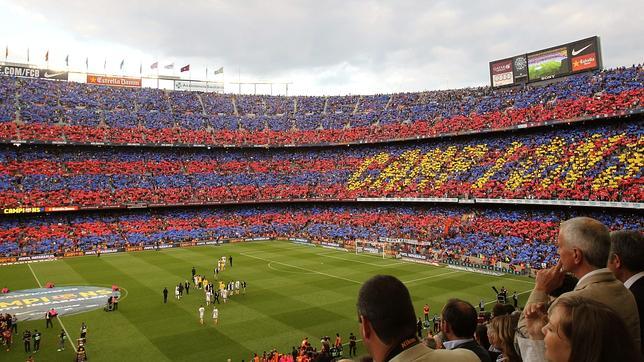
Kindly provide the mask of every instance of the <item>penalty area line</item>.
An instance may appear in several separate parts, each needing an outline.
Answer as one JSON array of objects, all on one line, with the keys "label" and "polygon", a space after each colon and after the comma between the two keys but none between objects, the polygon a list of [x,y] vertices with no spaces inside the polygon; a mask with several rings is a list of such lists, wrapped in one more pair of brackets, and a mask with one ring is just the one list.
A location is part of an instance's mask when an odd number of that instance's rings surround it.
[{"label": "penalty area line", "polygon": [[405,284],[412,283],[418,281],[430,279],[434,278],[448,275],[457,273],[459,271],[448,271],[450,272],[446,272],[428,276],[410,280],[402,282]]},{"label": "penalty area line", "polygon": [[[61,316],[57,316],[57,319],[63,329],[64,330],[68,340],[74,350],[75,354],[77,351],[77,349],[74,343],[73,343],[70,335],[63,323]],[[39,287],[40,288],[42,288],[42,285],[35,273],[29,262],[28,264],[27,264],[31,272]]]},{"label": "penalty area line", "polygon": [[289,267],[299,269],[311,273],[322,275],[333,278],[346,281],[357,284],[363,284],[361,282],[346,278],[325,273],[293,265],[285,263],[272,260],[250,255],[244,253],[240,253],[240,254],[248,257],[273,263],[283,265]]}]

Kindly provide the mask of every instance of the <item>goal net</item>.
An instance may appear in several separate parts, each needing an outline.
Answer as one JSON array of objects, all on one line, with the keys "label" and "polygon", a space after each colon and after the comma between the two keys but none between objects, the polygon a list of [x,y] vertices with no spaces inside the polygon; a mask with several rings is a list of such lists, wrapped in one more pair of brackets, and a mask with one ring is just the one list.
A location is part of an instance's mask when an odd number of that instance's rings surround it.
[{"label": "goal net", "polygon": [[389,254],[390,249],[387,243],[378,241],[364,240],[356,240],[356,246],[355,250],[356,254],[369,254],[379,256],[385,259]]}]

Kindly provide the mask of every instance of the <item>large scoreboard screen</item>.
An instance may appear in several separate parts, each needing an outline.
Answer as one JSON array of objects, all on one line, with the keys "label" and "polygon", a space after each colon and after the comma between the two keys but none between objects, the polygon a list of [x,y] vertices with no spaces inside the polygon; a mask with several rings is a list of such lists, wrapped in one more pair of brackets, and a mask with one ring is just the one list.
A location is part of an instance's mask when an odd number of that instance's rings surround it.
[{"label": "large scoreboard screen", "polygon": [[595,36],[589,38],[549,48],[495,61],[489,62],[491,86],[495,87],[512,85],[512,84],[545,80],[581,72],[601,69],[602,64],[599,38]]}]

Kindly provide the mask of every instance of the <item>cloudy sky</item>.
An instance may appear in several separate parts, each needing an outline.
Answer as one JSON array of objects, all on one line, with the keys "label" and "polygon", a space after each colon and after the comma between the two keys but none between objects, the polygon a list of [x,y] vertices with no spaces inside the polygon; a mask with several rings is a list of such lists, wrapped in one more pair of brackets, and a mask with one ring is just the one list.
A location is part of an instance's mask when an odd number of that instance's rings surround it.
[{"label": "cloudy sky", "polygon": [[[601,37],[604,66],[609,67],[644,62],[644,1],[624,0],[511,1],[507,0],[469,1],[426,1],[331,0],[327,1],[265,0],[234,0],[152,1],[122,0],[97,1],[87,0],[0,0],[0,46],[8,45],[10,61],[25,61],[28,47],[32,63],[44,65],[44,53],[50,51],[50,68],[63,68],[65,55],[70,54],[70,68],[85,70],[85,58],[89,56],[89,70],[102,73],[105,59],[108,73],[138,75],[142,63],[144,73],[157,74],[148,67],[157,60],[163,65],[174,63],[177,76],[179,67],[190,63],[192,78],[205,79],[207,66],[210,80],[225,80],[228,93],[239,89],[228,82],[241,81],[291,82],[289,94],[317,95],[328,94],[372,94],[485,85],[489,83],[488,62],[494,60],[596,35]],[[213,76],[212,71],[222,65],[225,76]],[[284,86],[275,84],[273,93],[284,93]],[[258,86],[258,92],[269,93],[268,86]],[[118,68],[122,59],[126,59],[123,72]],[[242,92],[252,92],[254,88],[246,86]]]}]

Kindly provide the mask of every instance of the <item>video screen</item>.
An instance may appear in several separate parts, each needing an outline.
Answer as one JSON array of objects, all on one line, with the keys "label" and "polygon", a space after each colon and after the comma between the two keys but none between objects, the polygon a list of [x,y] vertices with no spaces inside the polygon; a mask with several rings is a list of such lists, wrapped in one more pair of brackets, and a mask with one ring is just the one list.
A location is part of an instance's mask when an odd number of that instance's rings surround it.
[{"label": "video screen", "polygon": [[550,79],[560,75],[570,73],[567,46],[555,49],[549,50],[531,54],[528,55],[528,64],[529,80],[541,80]]}]

